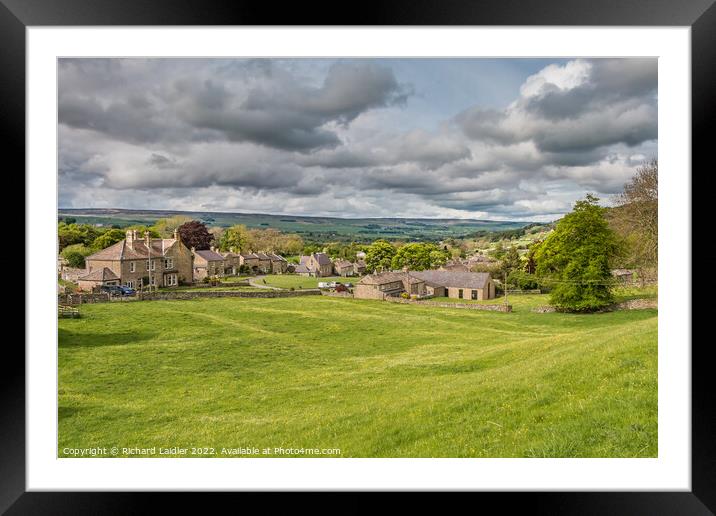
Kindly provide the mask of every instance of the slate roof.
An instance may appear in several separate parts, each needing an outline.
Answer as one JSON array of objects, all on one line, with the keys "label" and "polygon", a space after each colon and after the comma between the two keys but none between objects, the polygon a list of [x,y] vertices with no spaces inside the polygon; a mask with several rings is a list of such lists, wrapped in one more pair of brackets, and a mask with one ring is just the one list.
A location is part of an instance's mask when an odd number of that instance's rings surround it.
[{"label": "slate roof", "polygon": [[[104,260],[113,261],[137,259],[145,259],[149,258],[150,248],[145,244],[147,243],[143,240],[133,240],[133,245],[130,247],[125,240],[120,241],[87,257],[86,260]],[[164,256],[169,249],[178,241],[174,239],[166,239],[156,238],[151,240],[151,255],[154,257]]]},{"label": "slate roof", "polygon": [[270,259],[270,258],[267,254],[263,253],[255,253],[255,256],[261,261],[271,260]]},{"label": "slate roof", "polygon": [[455,262],[451,263],[446,263],[442,268],[441,266],[441,270],[452,271],[456,272],[458,271],[465,272],[469,272],[470,268],[464,264],[460,263],[456,263]]},{"label": "slate roof", "polygon": [[334,262],[334,266],[338,268],[340,268],[353,267],[353,263],[349,261],[340,259],[339,259]]},{"label": "slate roof", "polygon": [[364,276],[357,284],[374,285],[381,285],[396,282],[403,282],[406,278],[406,273],[400,272],[384,272],[382,273],[372,274]]},{"label": "slate roof", "polygon": [[331,265],[332,263],[329,256],[327,254],[323,253],[314,253],[313,255],[315,259],[319,264],[320,265]]},{"label": "slate roof", "polygon": [[493,263],[497,261],[487,256],[483,255],[474,255],[468,258],[468,263]]},{"label": "slate roof", "polygon": [[103,268],[95,270],[84,276],[78,278],[78,280],[91,281],[96,281],[100,282],[116,280],[120,279],[112,270],[104,266]]},{"label": "slate roof", "polygon": [[208,249],[210,250],[195,250],[194,253],[207,261],[223,261],[224,257],[220,254],[215,251]]},{"label": "slate roof", "polygon": [[302,264],[298,264],[295,268],[295,273],[309,273],[310,271],[304,263],[300,263]]},{"label": "slate roof", "polygon": [[434,285],[447,287],[460,288],[468,288],[481,289],[485,287],[490,277],[489,273],[464,272],[460,271],[434,270],[427,270],[425,271],[411,271],[410,275],[414,276]]}]

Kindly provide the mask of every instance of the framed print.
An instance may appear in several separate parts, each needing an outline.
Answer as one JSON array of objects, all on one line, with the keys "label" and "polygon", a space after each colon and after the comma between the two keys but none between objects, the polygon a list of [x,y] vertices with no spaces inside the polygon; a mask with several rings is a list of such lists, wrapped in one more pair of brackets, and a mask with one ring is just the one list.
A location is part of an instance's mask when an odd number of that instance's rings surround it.
[{"label": "framed print", "polygon": [[26,170],[26,348],[5,362],[1,508],[10,514],[136,511],[148,498],[137,491],[469,491],[553,513],[709,513],[716,508],[712,405],[709,401],[707,345],[692,337],[692,290],[692,235],[708,218],[692,216],[692,180],[712,181],[701,169],[714,106],[711,72],[716,8],[708,1],[672,4],[640,1],[599,8],[585,2],[549,2],[544,5],[391,3],[342,20],[320,13],[320,6],[275,12],[260,6],[78,2],[4,2],[2,6],[3,133],[17,170]]}]

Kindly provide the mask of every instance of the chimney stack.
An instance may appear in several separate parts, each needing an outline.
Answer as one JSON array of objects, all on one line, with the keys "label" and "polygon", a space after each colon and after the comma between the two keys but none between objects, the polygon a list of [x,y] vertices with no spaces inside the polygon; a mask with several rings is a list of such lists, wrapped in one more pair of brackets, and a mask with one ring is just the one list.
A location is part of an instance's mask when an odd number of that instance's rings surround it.
[{"label": "chimney stack", "polygon": [[147,247],[150,247],[151,243],[151,239],[149,230],[144,232],[145,243]]},{"label": "chimney stack", "polygon": [[126,233],[126,243],[131,250],[133,248],[134,232],[133,230],[127,230]]},{"label": "chimney stack", "polygon": [[173,233],[173,237],[175,240],[179,240],[179,236],[178,229],[174,229]]}]

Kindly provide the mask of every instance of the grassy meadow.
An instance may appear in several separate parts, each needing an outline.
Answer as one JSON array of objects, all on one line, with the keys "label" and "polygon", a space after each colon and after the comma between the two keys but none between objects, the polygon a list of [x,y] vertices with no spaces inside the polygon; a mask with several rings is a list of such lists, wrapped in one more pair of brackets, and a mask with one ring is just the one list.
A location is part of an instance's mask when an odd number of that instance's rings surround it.
[{"label": "grassy meadow", "polygon": [[120,447],[143,447],[180,447],[207,447],[203,454],[226,457],[221,448],[254,447],[261,449],[291,448],[340,449],[339,457],[655,457],[657,453],[657,310],[624,311],[587,315],[530,313],[528,304],[545,302],[525,297],[511,314],[312,296],[275,299],[210,299],[81,305],[81,319],[59,319],[59,415],[58,456],[69,456],[62,449],[93,446]]}]

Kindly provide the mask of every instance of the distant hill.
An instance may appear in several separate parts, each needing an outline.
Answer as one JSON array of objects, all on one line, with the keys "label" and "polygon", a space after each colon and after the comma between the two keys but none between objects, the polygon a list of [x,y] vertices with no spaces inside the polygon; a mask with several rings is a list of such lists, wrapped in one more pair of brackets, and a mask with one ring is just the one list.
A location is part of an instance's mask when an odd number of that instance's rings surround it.
[{"label": "distant hill", "polygon": [[122,227],[138,224],[151,225],[158,219],[178,215],[184,215],[203,222],[208,226],[227,227],[237,224],[243,224],[251,228],[275,228],[283,232],[300,234],[306,242],[319,241],[351,241],[366,242],[381,238],[389,240],[431,240],[435,241],[450,237],[461,238],[479,231],[501,231],[518,229],[531,224],[527,222],[451,219],[377,218],[339,218],[215,212],[193,212],[162,210],[94,209],[58,209],[58,219],[73,218],[79,223],[114,225]]}]

